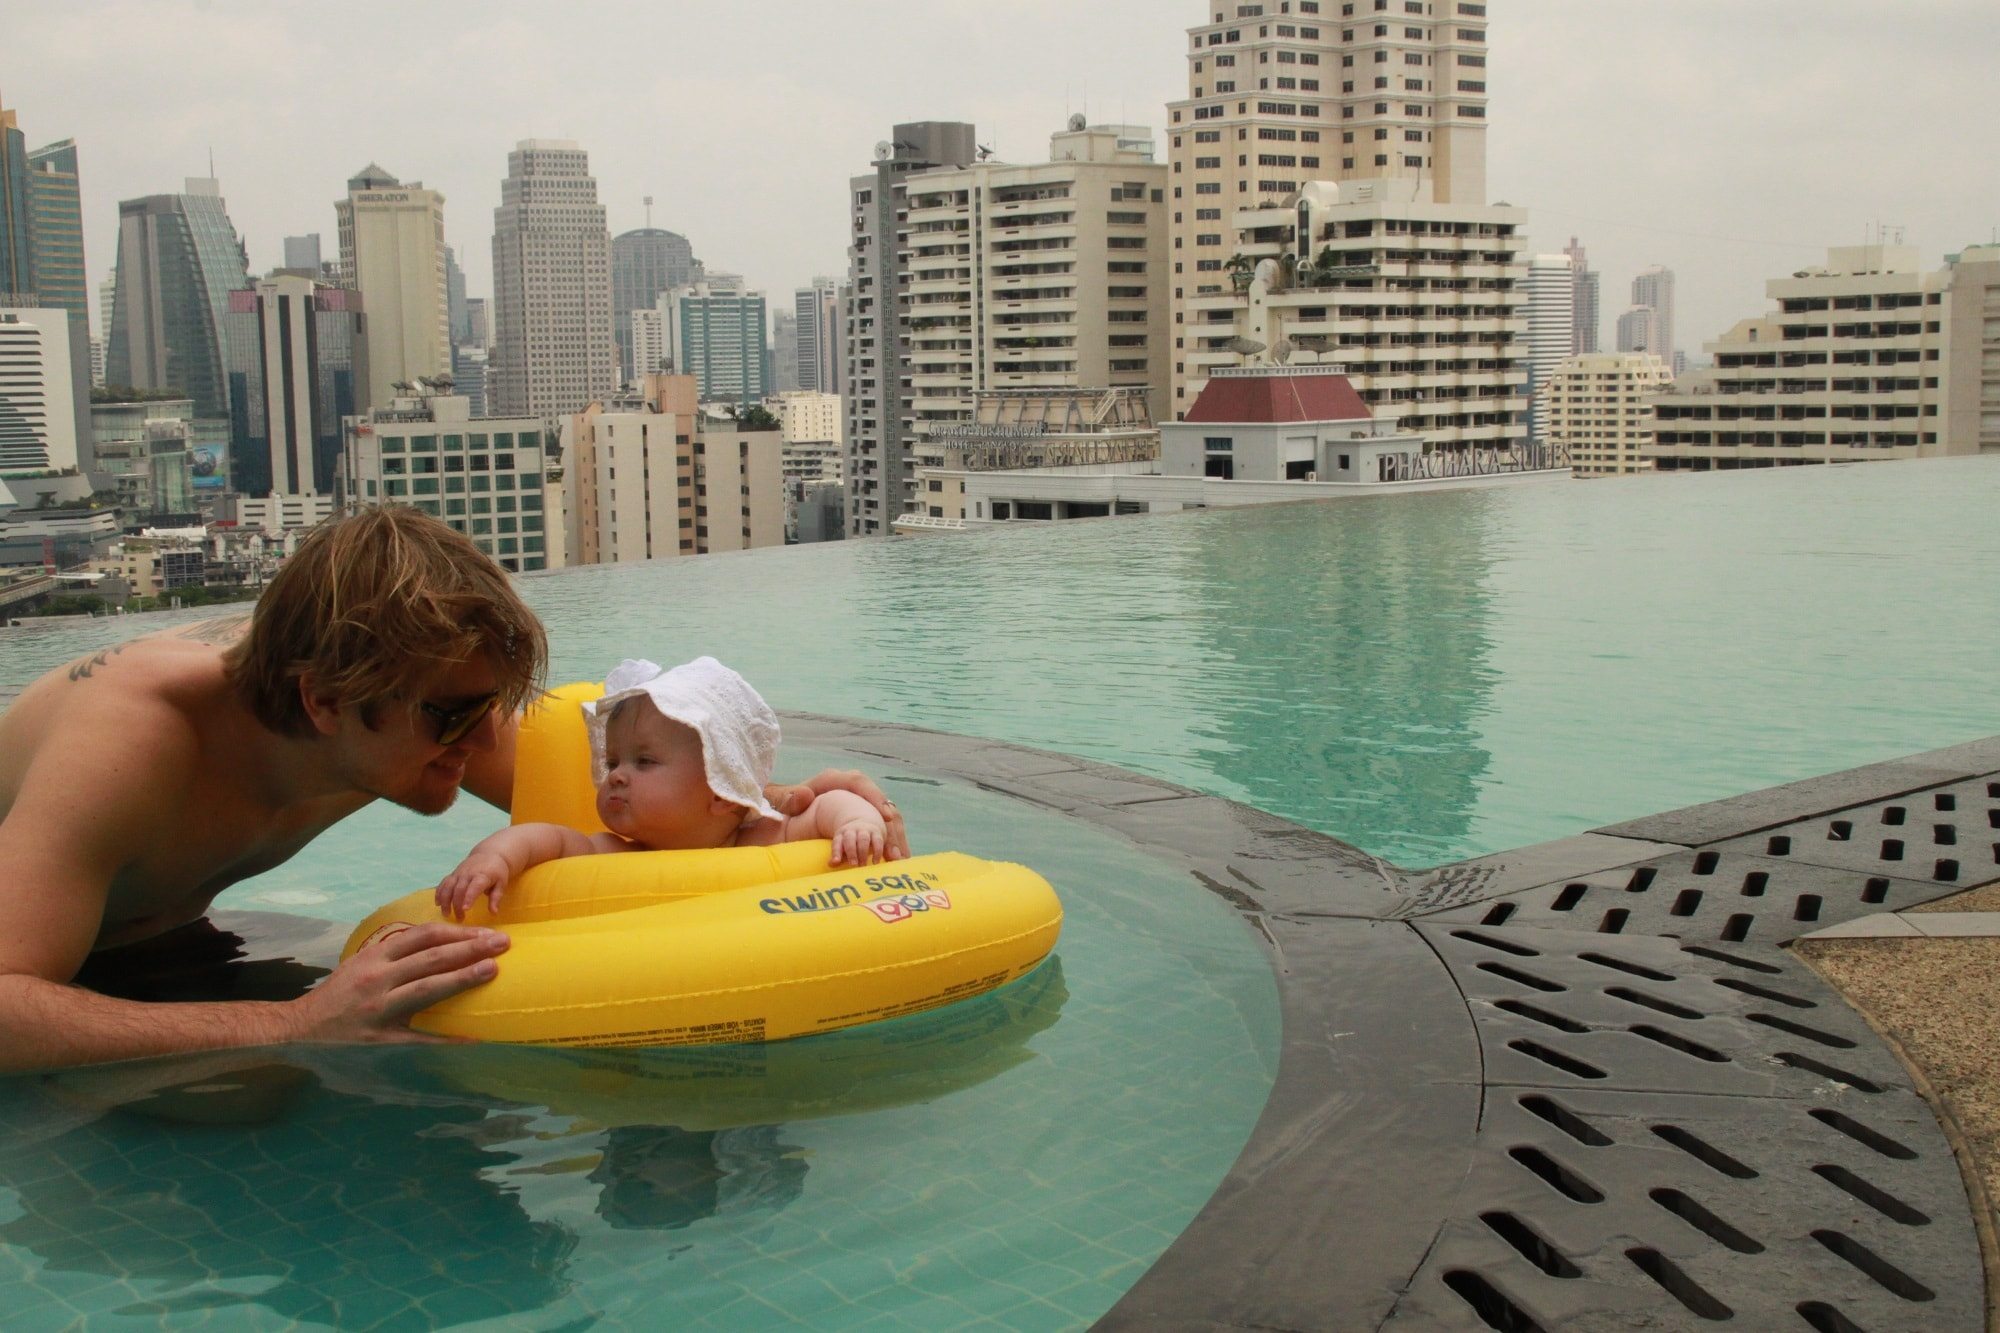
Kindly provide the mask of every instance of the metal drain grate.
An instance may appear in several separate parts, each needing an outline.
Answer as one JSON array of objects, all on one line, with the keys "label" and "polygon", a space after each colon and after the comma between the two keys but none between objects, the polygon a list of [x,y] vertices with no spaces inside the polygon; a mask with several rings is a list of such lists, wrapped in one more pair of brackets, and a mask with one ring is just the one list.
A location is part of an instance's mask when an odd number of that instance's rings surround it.
[{"label": "metal drain grate", "polygon": [[1799,963],[1778,950],[1683,947],[1658,936],[1608,940],[1595,934],[1440,925],[1426,920],[1417,928],[1445,962],[1470,1006],[1480,1036],[1487,1082],[1567,1088],[1599,1087],[1746,1096],[1829,1097],[1844,1088],[1866,1097],[1905,1085],[1902,1069],[1860,1018]]},{"label": "metal drain grate", "polygon": [[1860,867],[1845,870],[1752,853],[1739,842],[1685,852],[1597,874],[1549,884],[1420,918],[1510,926],[1546,926],[1611,935],[1654,935],[1729,943],[1779,944],[1825,927],[1876,913],[1896,911],[1958,891],[1961,886],[1911,879]]},{"label": "metal drain grate", "polygon": [[1479,1032],[1488,1090],[1471,1171],[1449,1222],[1389,1324],[1394,1327],[1529,1330],[1701,1326],[1715,1321],[1762,1329],[1978,1329],[1983,1310],[1982,1279],[1957,1167],[1932,1117],[1864,1023],[1804,967],[1777,949],[1679,945],[1668,939],[1443,924],[1431,918],[1416,926],[1460,983]]},{"label": "metal drain grate", "polygon": [[1983,1312],[1981,1276],[1953,1160],[1924,1107],[1905,1093],[1853,1112],[1800,1100],[1492,1087],[1460,1203],[1385,1328],[1543,1330],[1701,1327],[1713,1321],[1756,1330],[1978,1330]]},{"label": "metal drain grate", "polygon": [[1739,853],[1929,883],[1944,891],[1966,888],[2000,879],[2000,774],[1911,793],[1715,844],[1714,850],[1726,854]]}]

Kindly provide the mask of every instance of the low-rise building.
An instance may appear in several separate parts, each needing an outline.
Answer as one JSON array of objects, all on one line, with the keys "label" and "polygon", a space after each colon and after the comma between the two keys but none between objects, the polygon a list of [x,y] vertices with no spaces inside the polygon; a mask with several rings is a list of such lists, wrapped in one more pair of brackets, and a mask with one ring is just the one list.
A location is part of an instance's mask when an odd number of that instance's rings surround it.
[{"label": "low-rise building", "polygon": [[703,411],[698,380],[692,375],[643,375],[634,389],[593,405],[572,419],[565,430],[563,480],[569,500],[567,527],[568,557],[572,564],[618,563],[780,545],[785,541],[781,431],[743,429],[733,418]]},{"label": "low-rise building", "polygon": [[543,423],[536,417],[472,418],[465,397],[434,393],[396,399],[346,423],[339,498],[345,503],[406,503],[424,510],[470,536],[478,547],[512,573],[549,568]]},{"label": "low-rise building", "polygon": [[1704,345],[1715,361],[1655,398],[1656,438],[1644,451],[1662,471],[1726,469],[1942,456],[2000,450],[2000,246],[1977,246],[1947,257],[1944,267],[1925,275],[1913,246],[1866,245],[1831,249],[1827,263],[1766,284],[1776,308],[1765,317],[1742,321],[1720,340]]}]

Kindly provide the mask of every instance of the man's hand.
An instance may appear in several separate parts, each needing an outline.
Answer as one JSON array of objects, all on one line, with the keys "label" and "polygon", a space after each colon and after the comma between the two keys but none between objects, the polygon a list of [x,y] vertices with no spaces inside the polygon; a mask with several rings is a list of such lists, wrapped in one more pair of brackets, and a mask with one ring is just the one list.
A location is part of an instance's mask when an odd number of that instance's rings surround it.
[{"label": "man's hand", "polygon": [[907,858],[911,851],[902,815],[876,784],[858,770],[827,770],[798,785],[774,784],[765,788],[765,797],[782,815],[795,816],[804,813],[818,795],[831,791],[847,791],[865,800],[882,816],[886,831],[882,860],[893,861]]},{"label": "man's hand", "polygon": [[301,1023],[296,1040],[326,1043],[394,1042],[432,1042],[444,1039],[410,1030],[408,1019],[437,1002],[491,980],[497,974],[496,956],[508,947],[507,936],[496,931],[433,922],[399,931],[361,949],[306,995],[293,1002]]}]

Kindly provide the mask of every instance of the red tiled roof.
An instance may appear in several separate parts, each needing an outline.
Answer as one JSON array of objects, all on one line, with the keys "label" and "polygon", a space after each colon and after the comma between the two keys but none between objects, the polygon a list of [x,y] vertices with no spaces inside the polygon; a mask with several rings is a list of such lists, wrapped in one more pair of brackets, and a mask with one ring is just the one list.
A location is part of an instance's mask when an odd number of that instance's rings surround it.
[{"label": "red tiled roof", "polygon": [[1224,423],[1275,423],[1368,420],[1373,414],[1344,375],[1329,373],[1321,375],[1283,375],[1210,378],[1183,419],[1189,422]]}]

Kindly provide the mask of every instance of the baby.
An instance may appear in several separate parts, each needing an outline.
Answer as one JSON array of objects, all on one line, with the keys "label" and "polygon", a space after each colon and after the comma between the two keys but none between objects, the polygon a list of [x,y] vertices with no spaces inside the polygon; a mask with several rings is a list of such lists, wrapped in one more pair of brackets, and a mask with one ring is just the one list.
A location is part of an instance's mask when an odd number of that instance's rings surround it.
[{"label": "baby", "polygon": [[531,867],[558,858],[601,853],[759,845],[824,838],[832,840],[831,866],[862,865],[884,859],[885,821],[867,799],[839,790],[819,794],[802,814],[786,818],[762,795],[772,776],[780,734],[777,716],[744,678],[709,656],[665,671],[647,660],[626,660],[608,676],[602,699],[583,705],[591,748],[599,818],[610,832],[588,835],[558,824],[514,824],[481,841],[436,888],[436,904],[445,914],[460,918],[481,895],[497,910],[505,887]]}]

